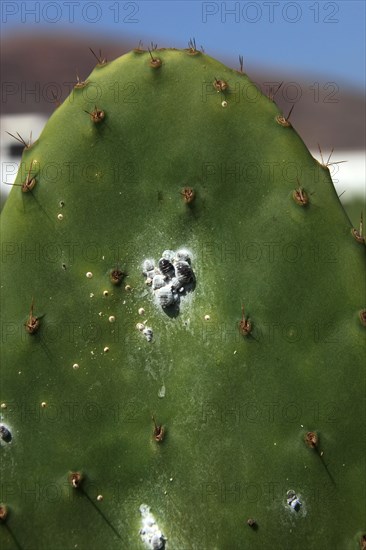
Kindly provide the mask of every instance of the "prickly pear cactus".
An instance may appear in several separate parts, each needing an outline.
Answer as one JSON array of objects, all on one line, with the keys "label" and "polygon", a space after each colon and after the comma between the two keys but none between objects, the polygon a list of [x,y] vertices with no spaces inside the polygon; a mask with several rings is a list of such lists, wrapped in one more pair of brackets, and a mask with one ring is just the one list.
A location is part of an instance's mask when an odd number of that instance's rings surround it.
[{"label": "prickly pear cactus", "polygon": [[55,110],[38,141],[25,148],[18,177],[3,211],[2,226],[1,498],[1,549],[153,549],[189,550],[241,548],[356,549],[365,544],[364,459],[364,340],[365,336],[364,243],[361,230],[353,229],[338,199],[327,168],[312,157],[290,122],[270,99],[262,95],[244,73],[232,70],[192,47],[187,50],[133,51],[112,62],[101,60],[85,83],[80,81],[65,102]]}]

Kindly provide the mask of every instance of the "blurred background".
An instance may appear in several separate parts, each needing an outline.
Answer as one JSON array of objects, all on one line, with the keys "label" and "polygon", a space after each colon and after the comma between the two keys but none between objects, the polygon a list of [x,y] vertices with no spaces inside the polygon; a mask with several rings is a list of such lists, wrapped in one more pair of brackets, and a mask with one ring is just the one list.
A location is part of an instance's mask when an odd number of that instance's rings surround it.
[{"label": "blurred background", "polygon": [[336,189],[354,225],[358,226],[361,210],[365,210],[366,193],[365,188],[365,2],[354,0],[332,2],[300,0],[296,2],[276,1],[207,2],[195,1],[119,1],[11,1],[3,0],[1,4],[1,72],[2,76],[1,103],[1,140],[0,157],[2,170],[1,189],[2,205],[15,178],[23,146],[5,132],[18,133],[27,141],[32,131],[32,140],[37,139],[46,121],[58,103],[66,98],[78,77],[83,80],[89,75],[96,62],[89,48],[111,61],[142,42],[145,48],[149,46],[185,48],[190,39],[195,39],[198,48],[234,68],[239,69],[239,55],[244,57],[244,70],[267,94],[284,82],[274,98],[286,116],[294,103],[291,122],[315,157],[320,159],[318,143],[326,160],[333,148],[331,172]]}]

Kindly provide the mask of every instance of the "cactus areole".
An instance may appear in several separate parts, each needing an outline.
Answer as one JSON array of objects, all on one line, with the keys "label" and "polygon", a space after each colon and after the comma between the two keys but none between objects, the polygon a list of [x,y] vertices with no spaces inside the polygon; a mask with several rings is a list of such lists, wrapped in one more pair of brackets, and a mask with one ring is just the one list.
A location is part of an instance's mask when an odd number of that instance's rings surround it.
[{"label": "cactus areole", "polygon": [[215,550],[245,548],[356,549],[364,543],[365,529],[364,351],[365,347],[364,238],[356,239],[330,179],[329,169],[314,158],[273,100],[264,96],[243,72],[230,69],[207,55],[191,49],[135,50],[113,61],[98,63],[89,77],[53,113],[39,139],[24,151],[18,175],[3,212],[1,294],[2,336],[0,436],[2,478],[0,539],[2,549],[126,549]]}]

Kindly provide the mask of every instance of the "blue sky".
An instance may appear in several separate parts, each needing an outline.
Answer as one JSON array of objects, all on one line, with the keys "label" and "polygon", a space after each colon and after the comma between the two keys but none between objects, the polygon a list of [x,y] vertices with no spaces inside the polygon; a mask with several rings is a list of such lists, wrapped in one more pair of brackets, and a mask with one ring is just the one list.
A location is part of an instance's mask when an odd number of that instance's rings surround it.
[{"label": "blue sky", "polygon": [[66,31],[70,34],[80,32],[93,34],[96,38],[93,42],[103,44],[103,37],[130,38],[137,42],[141,38],[146,45],[152,41],[162,46],[186,47],[189,37],[194,37],[198,46],[202,45],[207,53],[222,60],[237,59],[239,54],[243,55],[248,73],[258,67],[275,71],[279,66],[283,72],[315,76],[361,89],[365,82],[365,1],[353,0],[331,2],[299,0],[295,2],[265,0],[213,2],[169,0],[122,1],[116,0],[90,1],[86,0],[72,1],[2,1],[2,30],[6,36],[16,30],[38,32],[42,29]]}]

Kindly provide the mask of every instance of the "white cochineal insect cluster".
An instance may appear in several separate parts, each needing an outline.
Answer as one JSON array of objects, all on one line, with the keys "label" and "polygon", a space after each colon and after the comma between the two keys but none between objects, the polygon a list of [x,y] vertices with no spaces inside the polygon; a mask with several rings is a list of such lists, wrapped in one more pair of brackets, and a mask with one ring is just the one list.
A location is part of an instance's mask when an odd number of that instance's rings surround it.
[{"label": "white cochineal insect cluster", "polygon": [[299,499],[294,490],[290,490],[288,491],[287,492],[287,504],[292,507],[291,508],[297,512],[299,511],[302,504]]},{"label": "white cochineal insect cluster", "polygon": [[191,264],[191,253],[185,249],[181,249],[175,252],[171,250],[165,250],[162,255],[157,264],[151,259],[146,259],[143,263],[143,273],[146,278],[146,284],[151,287],[157,302],[163,309],[170,308],[178,308],[181,298],[186,292],[194,289],[195,281],[195,276]]},{"label": "white cochineal insect cluster", "polygon": [[139,508],[142,518],[142,526],[140,530],[140,535],[142,540],[150,550],[159,550],[164,548],[166,539],[159,528],[153,515],[151,514],[149,505],[143,504]]},{"label": "white cochineal insect cluster", "polygon": [[9,443],[12,439],[12,435],[9,428],[3,424],[0,424],[0,440],[5,441],[3,442]]}]

